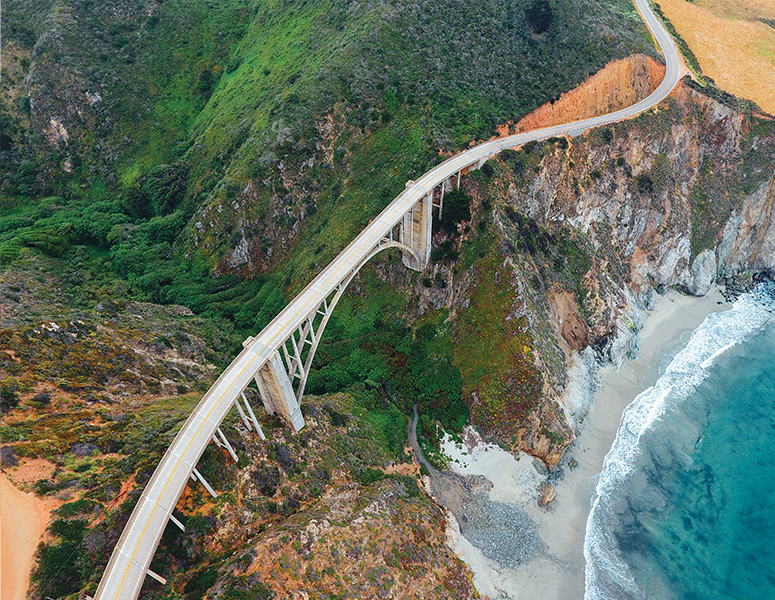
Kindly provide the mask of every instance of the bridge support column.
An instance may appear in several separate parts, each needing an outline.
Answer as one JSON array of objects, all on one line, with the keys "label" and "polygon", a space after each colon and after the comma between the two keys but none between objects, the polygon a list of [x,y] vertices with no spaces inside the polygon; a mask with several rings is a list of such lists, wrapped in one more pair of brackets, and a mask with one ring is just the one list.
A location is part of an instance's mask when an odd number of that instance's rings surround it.
[{"label": "bridge support column", "polygon": [[[257,432],[261,440],[267,440],[256,418],[252,408],[245,395],[244,392],[240,395],[250,416],[251,421]],[[237,400],[237,404],[239,408],[239,400]]]},{"label": "bridge support column", "polygon": [[401,242],[413,250],[413,254],[402,250],[402,261],[407,268],[418,271],[424,270],[430,259],[432,235],[432,215],[434,190],[432,190],[406,213],[401,224]]},{"label": "bridge support column", "polygon": [[185,532],[185,527],[174,515],[170,513],[169,516],[170,521],[174,523],[181,531]]},{"label": "bridge support column", "polygon": [[205,488],[210,494],[213,498],[217,498],[218,496],[214,489],[210,486],[195,467],[192,471],[191,478],[192,480],[201,482]]},{"label": "bridge support column", "polygon": [[268,413],[277,415],[287,426],[291,427],[297,432],[304,427],[304,419],[295,393],[279,352],[274,352],[267,362],[261,368],[255,376],[255,380],[258,386],[262,401]]}]

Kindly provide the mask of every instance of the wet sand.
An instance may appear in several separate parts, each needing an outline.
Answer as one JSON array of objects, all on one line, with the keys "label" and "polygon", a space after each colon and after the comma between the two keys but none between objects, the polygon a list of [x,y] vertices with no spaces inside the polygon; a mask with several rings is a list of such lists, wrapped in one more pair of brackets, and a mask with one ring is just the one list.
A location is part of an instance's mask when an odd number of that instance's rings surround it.
[{"label": "wet sand", "polygon": [[34,553],[48,523],[49,511],[44,502],[32,495],[24,493],[15,487],[4,473],[0,473],[0,599],[5,600],[24,600],[29,583],[29,578],[33,563]]},{"label": "wet sand", "polygon": [[553,482],[557,495],[547,509],[537,507],[538,489],[548,478],[536,469],[531,458],[523,454],[518,460],[496,447],[468,440],[468,448],[449,442],[444,451],[453,458],[452,469],[462,475],[482,474],[492,481],[491,499],[524,507],[535,522],[540,540],[540,550],[532,559],[513,569],[500,567],[487,559],[456,532],[454,518],[450,524],[450,535],[456,551],[473,568],[475,585],[482,595],[492,598],[559,600],[578,600],[584,597],[584,567],[583,546],[590,501],[605,456],[612,445],[624,409],[640,392],[654,384],[659,376],[660,363],[676,354],[708,314],[730,308],[731,304],[725,303],[718,289],[713,288],[706,297],[699,298],[683,296],[673,292],[659,298],[640,335],[640,353],[636,361],[625,360],[618,372],[612,367],[601,368],[598,374],[599,384],[587,417],[582,425],[580,434],[568,454],[578,463],[574,468],[564,467],[560,480]]}]

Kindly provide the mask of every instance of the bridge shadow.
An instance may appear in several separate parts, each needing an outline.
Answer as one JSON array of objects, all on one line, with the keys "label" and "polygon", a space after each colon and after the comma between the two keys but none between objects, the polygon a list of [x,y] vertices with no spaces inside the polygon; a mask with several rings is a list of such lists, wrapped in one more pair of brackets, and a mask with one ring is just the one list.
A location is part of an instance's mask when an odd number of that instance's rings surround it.
[{"label": "bridge shadow", "polygon": [[416,460],[427,469],[430,477],[432,497],[454,516],[463,537],[482,552],[487,558],[504,567],[513,568],[529,560],[539,552],[539,540],[535,524],[523,509],[488,499],[492,483],[482,475],[462,476],[452,472],[438,470],[428,461],[419,445],[417,438],[418,409],[415,403],[413,417],[409,427],[409,441]]}]

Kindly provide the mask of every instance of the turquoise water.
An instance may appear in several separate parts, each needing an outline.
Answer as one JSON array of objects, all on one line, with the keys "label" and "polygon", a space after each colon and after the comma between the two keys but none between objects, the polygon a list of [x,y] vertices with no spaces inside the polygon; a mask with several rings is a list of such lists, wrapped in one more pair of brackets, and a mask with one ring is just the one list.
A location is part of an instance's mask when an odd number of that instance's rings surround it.
[{"label": "turquoise water", "polygon": [[737,301],[733,310],[710,316],[676,357],[654,387],[641,394],[626,411],[617,438],[605,462],[590,515],[585,543],[587,600],[663,599],[668,600],[775,599],[775,326],[771,287]]}]

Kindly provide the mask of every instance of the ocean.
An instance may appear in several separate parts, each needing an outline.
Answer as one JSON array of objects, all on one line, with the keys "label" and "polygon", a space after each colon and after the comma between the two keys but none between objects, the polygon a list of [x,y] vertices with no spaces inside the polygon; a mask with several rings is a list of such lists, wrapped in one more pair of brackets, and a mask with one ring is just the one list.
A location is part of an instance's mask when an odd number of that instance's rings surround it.
[{"label": "ocean", "polygon": [[628,407],[597,483],[585,536],[586,582],[585,600],[694,600],[775,599],[775,386],[775,287],[768,283],[739,298],[730,311],[711,314],[664,369],[656,384],[639,395]]}]

